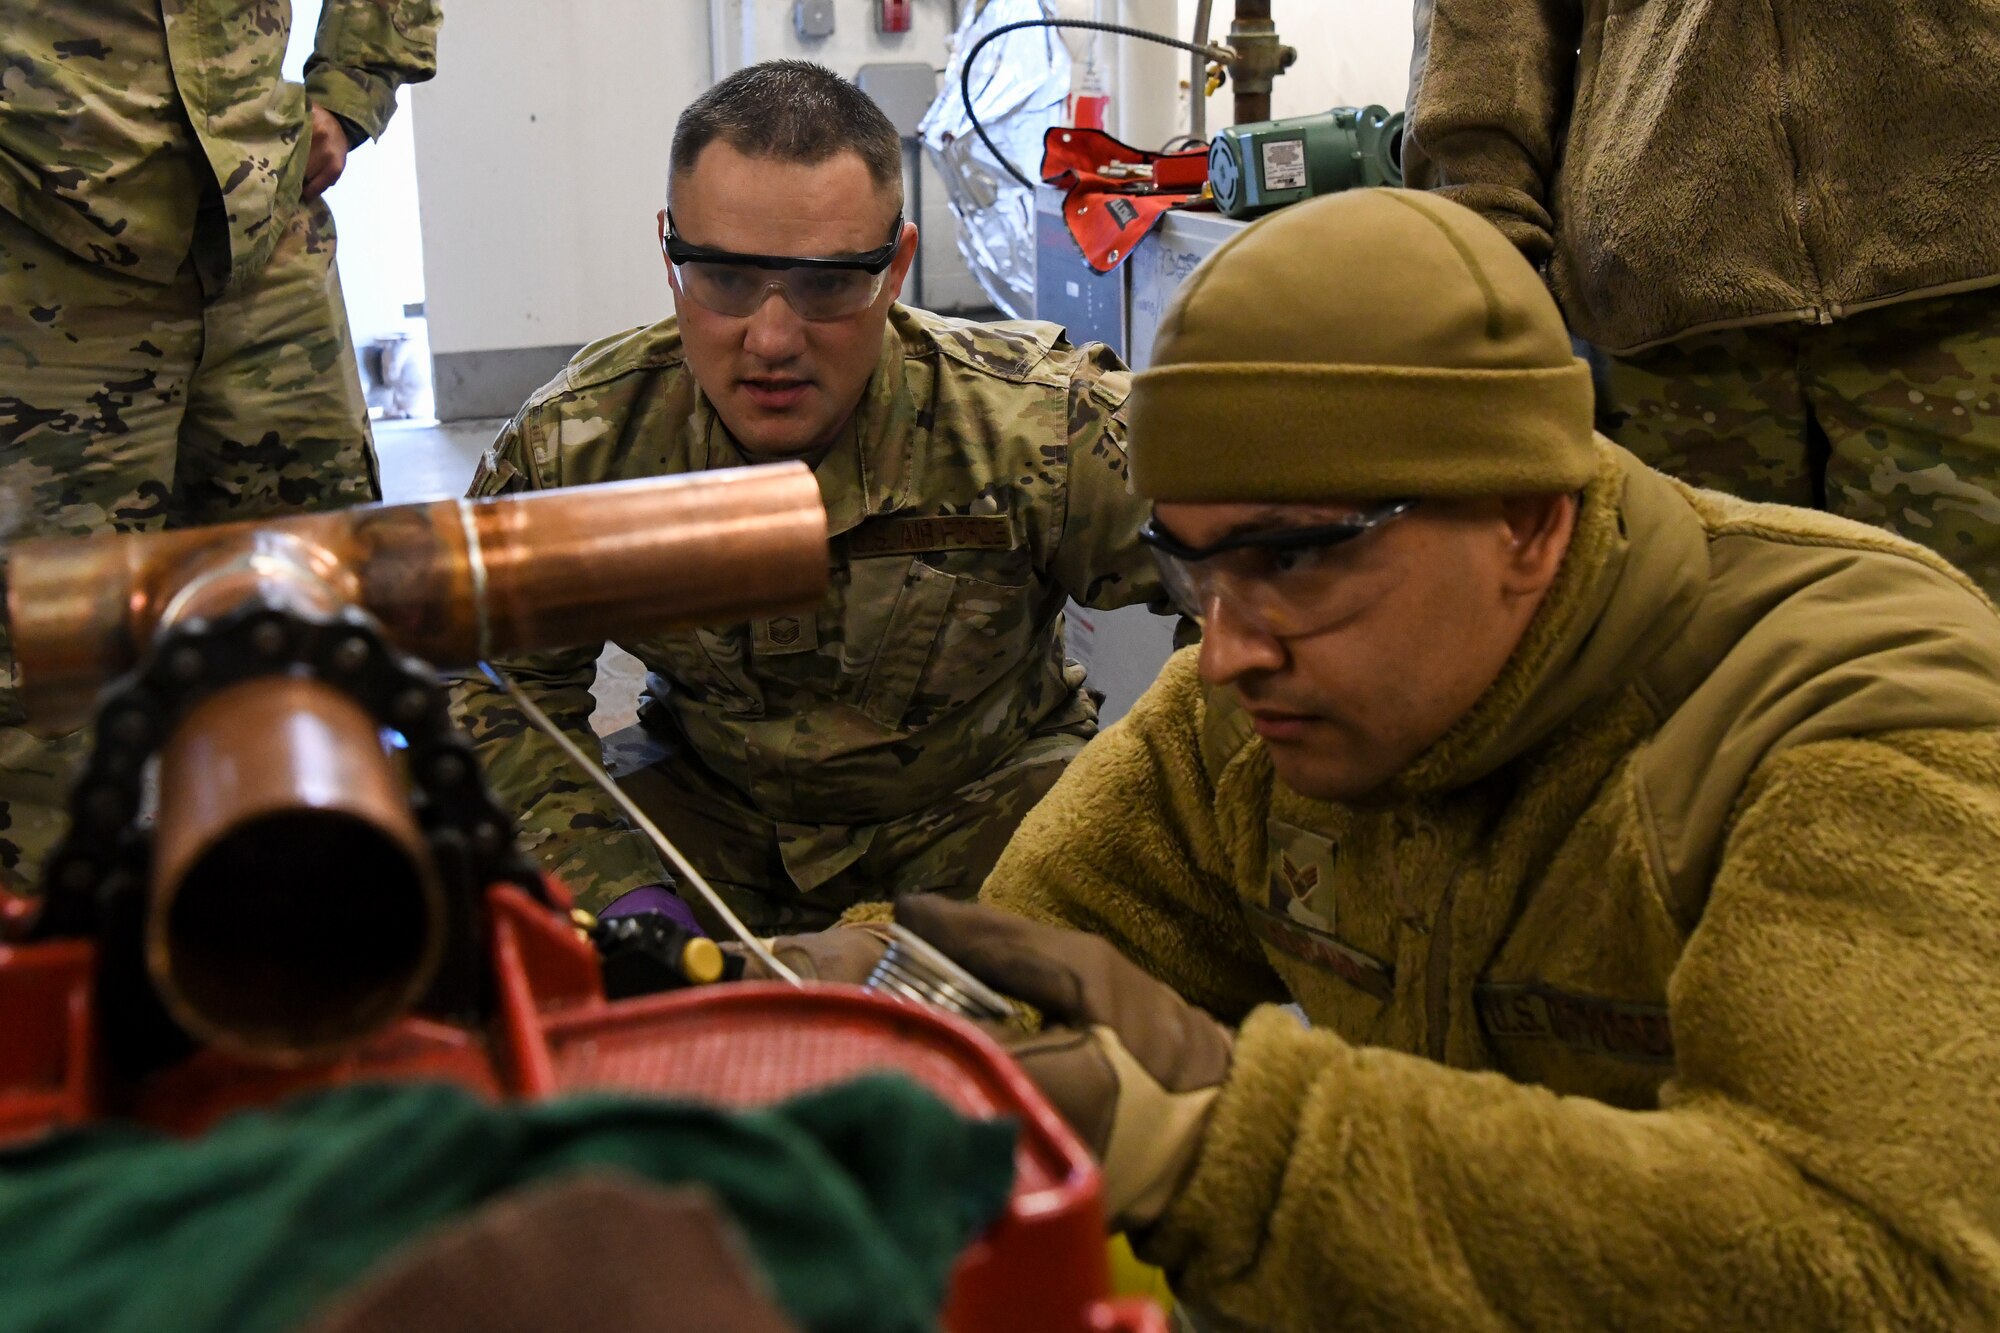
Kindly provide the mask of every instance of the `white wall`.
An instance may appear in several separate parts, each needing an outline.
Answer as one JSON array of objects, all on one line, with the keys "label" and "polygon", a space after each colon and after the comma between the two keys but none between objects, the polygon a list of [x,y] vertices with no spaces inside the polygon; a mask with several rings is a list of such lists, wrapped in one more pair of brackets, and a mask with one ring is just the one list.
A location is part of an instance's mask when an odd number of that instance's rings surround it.
[{"label": "white wall", "polygon": [[[1099,36],[1100,50],[1111,52],[1114,77],[1112,116],[1120,140],[1142,149],[1159,150],[1187,130],[1187,116],[1181,90],[1187,79],[1189,54],[1161,44],[1107,34]],[[1185,38],[1192,29],[1192,13],[1177,22],[1175,0],[1100,0],[1097,16],[1151,31],[1166,31]],[[1119,88],[1144,88],[1145,95],[1138,97],[1119,95]]]},{"label": "white wall", "polygon": [[436,80],[412,89],[431,343],[434,353],[574,345],[670,314],[670,297],[655,234],[655,213],[663,204],[668,144],[676,115],[710,82],[706,6],[698,0],[475,0],[446,6]]},{"label": "white wall", "polygon": [[[357,347],[404,328],[404,305],[424,302],[415,144],[409,90],[403,90],[398,111],[380,141],[364,143],[350,153],[343,175],[326,197],[336,221],[339,238],[337,255],[351,332]],[[284,68],[287,79],[302,80],[304,63],[311,53],[322,0],[293,0],[293,25]]]},{"label": "white wall", "polygon": [[339,269],[352,335],[358,347],[404,328],[406,306],[425,302],[415,137],[409,89],[401,91],[398,111],[381,139],[352,150],[341,178],[325,195],[337,223]]}]

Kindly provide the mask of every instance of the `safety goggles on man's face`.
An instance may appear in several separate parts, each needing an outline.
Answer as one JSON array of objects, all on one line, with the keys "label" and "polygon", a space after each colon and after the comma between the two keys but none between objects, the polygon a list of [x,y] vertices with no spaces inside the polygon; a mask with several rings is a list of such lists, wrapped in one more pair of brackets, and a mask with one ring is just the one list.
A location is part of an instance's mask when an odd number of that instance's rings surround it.
[{"label": "safety goggles on man's face", "polygon": [[1354,610],[1342,587],[1343,577],[1352,571],[1350,544],[1410,510],[1418,501],[1403,498],[1335,523],[1239,534],[1203,547],[1188,546],[1149,518],[1137,535],[1152,549],[1168,591],[1183,614],[1203,624],[1213,603],[1223,601],[1231,613],[1257,630],[1281,638],[1301,637],[1326,629]]},{"label": "safety goggles on man's face", "polygon": [[854,315],[871,306],[881,292],[899,244],[904,219],[899,212],[892,227],[890,240],[874,250],[851,256],[821,258],[760,255],[718,250],[691,244],[676,235],[670,210],[662,246],[685,294],[706,309],[725,316],[746,317],[755,313],[776,289],[804,320],[825,322]]}]

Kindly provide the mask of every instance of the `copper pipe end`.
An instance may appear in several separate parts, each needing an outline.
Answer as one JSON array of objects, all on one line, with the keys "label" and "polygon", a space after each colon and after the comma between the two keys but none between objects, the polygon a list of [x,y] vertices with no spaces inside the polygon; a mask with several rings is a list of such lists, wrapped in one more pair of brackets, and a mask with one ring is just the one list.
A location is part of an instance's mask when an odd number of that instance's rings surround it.
[{"label": "copper pipe end", "polygon": [[265,1065],[296,1065],[337,1055],[406,1013],[427,991],[444,953],[445,903],[431,855],[411,813],[407,781],[370,715],[342,693],[309,678],[257,678],[220,691],[199,705],[176,731],[162,754],[153,883],[146,930],[146,963],[156,989],[176,1022],[205,1044]]}]

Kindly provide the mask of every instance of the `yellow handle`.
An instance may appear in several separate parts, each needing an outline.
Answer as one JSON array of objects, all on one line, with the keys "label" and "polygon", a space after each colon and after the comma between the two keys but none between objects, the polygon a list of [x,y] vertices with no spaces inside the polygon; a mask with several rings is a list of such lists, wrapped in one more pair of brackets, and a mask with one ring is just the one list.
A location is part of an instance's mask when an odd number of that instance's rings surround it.
[{"label": "yellow handle", "polygon": [[719,981],[723,975],[725,958],[720,948],[711,938],[698,937],[688,941],[682,950],[681,965],[683,974],[691,984],[704,985]]}]

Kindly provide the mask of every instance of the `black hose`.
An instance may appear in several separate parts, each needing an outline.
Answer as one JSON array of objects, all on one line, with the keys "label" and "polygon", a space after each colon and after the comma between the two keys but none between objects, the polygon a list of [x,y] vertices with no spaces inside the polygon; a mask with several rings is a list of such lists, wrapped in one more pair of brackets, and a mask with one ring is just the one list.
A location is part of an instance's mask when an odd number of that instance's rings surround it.
[{"label": "black hose", "polygon": [[[1151,41],[1223,60],[1230,54],[1225,48],[1201,45],[1130,26],[1091,20],[1045,18],[1019,21],[997,27],[980,38],[969,50],[961,69],[961,93],[966,112],[979,138],[992,156],[1013,178],[1032,193],[1036,185],[998,149],[974,111],[970,86],[971,73],[978,54],[988,43],[1011,32],[1031,28],[1070,28],[1104,32]],[[1201,96],[1203,91],[1195,88],[1190,95]]]}]

